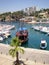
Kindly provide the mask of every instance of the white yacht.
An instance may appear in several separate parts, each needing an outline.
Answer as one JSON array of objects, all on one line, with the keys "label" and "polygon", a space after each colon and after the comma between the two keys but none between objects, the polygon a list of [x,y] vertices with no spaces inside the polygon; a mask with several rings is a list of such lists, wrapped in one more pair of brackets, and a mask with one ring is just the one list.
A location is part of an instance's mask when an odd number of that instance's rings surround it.
[{"label": "white yacht", "polygon": [[49,37],[49,32],[47,34]]},{"label": "white yacht", "polygon": [[46,40],[41,40],[40,47],[41,49],[45,49],[47,47],[47,43]]},{"label": "white yacht", "polygon": [[1,35],[0,37],[0,41],[3,41],[3,37]]},{"label": "white yacht", "polygon": [[40,31],[39,26],[32,26],[32,30],[33,29],[37,31],[39,31],[39,29]]},{"label": "white yacht", "polygon": [[3,32],[2,30],[0,34],[5,38],[9,38],[7,37],[11,36],[10,31],[8,30],[3,30]]},{"label": "white yacht", "polygon": [[40,31],[44,33],[47,33],[48,32],[47,27],[43,27]]}]

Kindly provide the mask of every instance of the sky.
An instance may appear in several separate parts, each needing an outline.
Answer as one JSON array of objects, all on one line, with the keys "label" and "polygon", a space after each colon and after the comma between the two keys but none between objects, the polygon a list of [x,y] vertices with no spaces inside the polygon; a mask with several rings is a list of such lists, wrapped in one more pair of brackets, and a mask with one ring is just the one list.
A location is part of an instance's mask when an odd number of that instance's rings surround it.
[{"label": "sky", "polygon": [[8,12],[11,11],[11,12],[20,10],[24,9],[28,7],[36,6],[38,9],[45,8],[49,8],[49,0],[0,0],[0,13]]}]

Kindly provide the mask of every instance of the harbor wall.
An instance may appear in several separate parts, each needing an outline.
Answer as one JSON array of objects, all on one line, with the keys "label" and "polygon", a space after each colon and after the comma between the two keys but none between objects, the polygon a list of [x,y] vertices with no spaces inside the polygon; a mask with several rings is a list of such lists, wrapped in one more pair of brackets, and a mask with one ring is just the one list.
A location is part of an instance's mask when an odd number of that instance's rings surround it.
[{"label": "harbor wall", "polygon": [[[20,53],[19,54],[19,58],[22,59],[22,58],[26,60],[26,61],[29,60],[36,62],[39,62],[45,64],[49,64],[49,51],[41,50],[36,49],[26,48],[22,47],[24,50],[24,54]],[[8,45],[0,43],[0,53],[2,54],[6,54],[8,57],[9,53],[9,49],[12,48]]]}]

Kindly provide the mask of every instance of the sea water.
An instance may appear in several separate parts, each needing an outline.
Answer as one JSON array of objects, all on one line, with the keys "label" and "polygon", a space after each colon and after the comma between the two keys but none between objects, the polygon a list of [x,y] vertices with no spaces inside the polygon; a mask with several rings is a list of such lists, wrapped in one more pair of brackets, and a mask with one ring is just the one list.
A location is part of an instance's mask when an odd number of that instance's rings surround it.
[{"label": "sea water", "polygon": [[9,38],[4,40],[2,43],[6,44],[10,44],[11,43],[11,39],[16,36],[16,33],[19,28],[21,25],[27,28],[28,30],[28,41],[20,46],[23,46],[21,47],[31,48],[40,49],[40,45],[41,39],[43,39],[47,41],[47,46],[46,50],[49,50],[49,36],[46,34],[42,33],[38,31],[36,31],[33,29],[32,28],[33,25],[37,26],[36,25],[49,26],[49,24],[32,24],[24,23],[19,21],[15,21],[13,22],[0,22],[0,24],[4,24],[2,25],[6,24],[15,25],[15,29],[11,30],[10,29],[11,34],[11,38],[10,36]]}]

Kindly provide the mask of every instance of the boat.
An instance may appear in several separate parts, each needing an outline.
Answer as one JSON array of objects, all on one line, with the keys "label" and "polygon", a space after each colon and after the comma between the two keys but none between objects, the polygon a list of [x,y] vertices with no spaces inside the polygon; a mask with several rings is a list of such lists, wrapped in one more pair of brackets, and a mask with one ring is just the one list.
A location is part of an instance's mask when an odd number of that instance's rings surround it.
[{"label": "boat", "polygon": [[19,29],[16,33],[16,35],[19,39],[21,43],[23,43],[27,41],[28,39],[28,32],[27,28],[22,27],[24,28],[19,28]]},{"label": "boat", "polygon": [[39,26],[32,26],[32,29],[36,30],[34,31],[39,31],[39,29],[40,31]]},{"label": "boat", "polygon": [[47,45],[47,44],[46,40],[41,40],[40,47],[42,49],[46,49]]},{"label": "boat", "polygon": [[49,37],[49,32],[47,34]]},{"label": "boat", "polygon": [[3,41],[4,40],[2,36],[0,36],[0,41]]},{"label": "boat", "polygon": [[47,27],[44,27],[40,30],[41,32],[46,34],[48,32]]},{"label": "boat", "polygon": [[41,31],[42,27],[43,26],[32,26],[32,30],[33,29],[36,31]]},{"label": "boat", "polygon": [[0,34],[4,39],[10,37],[8,36],[12,36],[11,35],[9,30],[2,30],[4,31],[0,31]]},{"label": "boat", "polygon": [[5,38],[11,37],[11,34],[9,33],[7,33],[3,35]]},{"label": "boat", "polygon": [[49,35],[49,27],[39,26],[32,26],[32,30],[33,29],[40,32],[44,33]]}]

